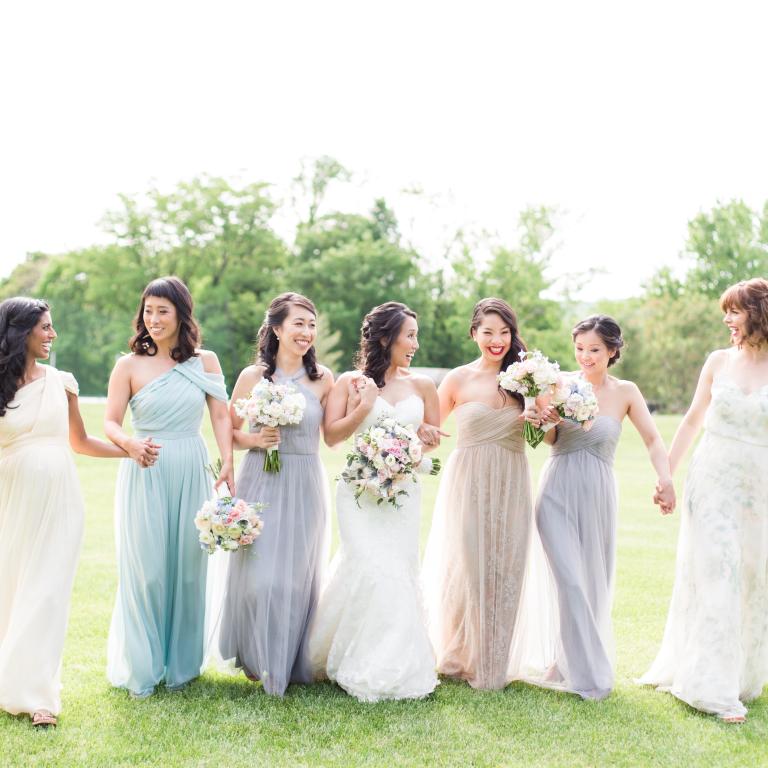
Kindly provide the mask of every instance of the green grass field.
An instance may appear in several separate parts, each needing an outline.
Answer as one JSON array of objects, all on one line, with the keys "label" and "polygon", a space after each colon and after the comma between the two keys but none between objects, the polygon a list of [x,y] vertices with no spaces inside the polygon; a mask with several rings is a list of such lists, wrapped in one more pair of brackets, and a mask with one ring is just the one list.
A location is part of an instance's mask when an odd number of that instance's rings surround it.
[{"label": "green grass field", "polygon": [[[87,508],[86,536],[74,594],[63,668],[63,712],[58,730],[33,731],[27,718],[0,714],[0,765],[5,766],[300,766],[596,766],[768,766],[768,693],[751,705],[747,724],[733,727],[692,710],[670,696],[633,685],[632,679],[645,671],[659,645],[672,585],[677,518],[662,518],[650,501],[654,477],[641,442],[630,424],[626,423],[616,463],[620,494],[618,572],[613,615],[617,644],[617,686],[612,696],[600,704],[515,683],[502,692],[479,692],[457,682],[444,681],[429,699],[415,702],[359,703],[330,683],[291,687],[283,700],[271,698],[245,679],[206,674],[181,693],[160,692],[146,701],[131,701],[126,692],[110,689],[105,676],[107,634],[116,585],[112,515],[112,498],[117,462],[77,458]],[[438,480],[425,479],[422,545],[426,539]],[[101,405],[83,406],[90,433],[101,435]],[[330,483],[342,464],[344,451],[323,451]],[[657,422],[669,442],[678,418],[661,416]],[[536,478],[548,450],[543,445],[530,457]],[[437,454],[444,458],[454,441],[448,439]],[[676,482],[680,496],[683,471]]]}]

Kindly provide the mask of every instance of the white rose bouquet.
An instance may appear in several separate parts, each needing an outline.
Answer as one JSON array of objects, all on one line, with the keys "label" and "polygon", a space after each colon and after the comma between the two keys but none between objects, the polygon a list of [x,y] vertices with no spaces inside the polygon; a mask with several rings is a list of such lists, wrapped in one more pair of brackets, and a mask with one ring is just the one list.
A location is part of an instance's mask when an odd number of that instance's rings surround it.
[{"label": "white rose bouquet", "polygon": [[[234,403],[235,412],[242,418],[248,419],[250,424],[272,427],[300,424],[306,407],[306,398],[291,384],[277,384],[263,377],[253,388],[248,398],[241,398]],[[279,448],[274,447],[267,450],[263,469],[268,472],[280,472]]]},{"label": "white rose bouquet", "polygon": [[218,549],[230,552],[251,544],[262,532],[263,522],[259,513],[265,506],[261,503],[248,503],[241,499],[225,496],[212,500],[206,501],[196,514],[194,522],[199,532],[200,547],[211,555]]},{"label": "white rose bouquet", "polygon": [[[497,378],[500,386],[508,391],[522,395],[524,399],[526,408],[533,406],[537,397],[544,395],[550,395],[554,386],[557,382],[560,372],[558,363],[550,361],[538,350],[520,352],[520,361],[512,364],[506,370],[499,373]],[[543,430],[526,421],[523,430],[524,438],[534,448],[540,443],[544,436]]]},{"label": "white rose bouquet", "polygon": [[376,498],[378,504],[385,502],[399,508],[398,498],[408,492],[402,487],[405,481],[417,472],[424,472],[435,476],[440,470],[439,459],[422,459],[422,446],[414,430],[409,426],[404,426],[392,418],[384,417],[354,438],[353,451],[347,455],[347,464],[340,477],[352,487],[358,506],[360,496],[366,492]]}]

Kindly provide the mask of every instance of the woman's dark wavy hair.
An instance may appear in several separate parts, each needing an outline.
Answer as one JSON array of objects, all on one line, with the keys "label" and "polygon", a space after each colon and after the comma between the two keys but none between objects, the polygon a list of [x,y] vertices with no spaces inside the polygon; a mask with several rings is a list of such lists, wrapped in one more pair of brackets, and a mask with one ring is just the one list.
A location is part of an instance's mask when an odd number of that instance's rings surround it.
[{"label": "woman's dark wavy hair", "polygon": [[397,302],[387,302],[374,308],[364,317],[361,328],[361,341],[355,360],[356,368],[375,381],[379,389],[384,387],[384,375],[391,363],[391,345],[396,340],[407,317],[417,318],[417,314],[404,304]]},{"label": "woman's dark wavy hair", "polygon": [[[279,344],[275,329],[281,325],[289,314],[291,306],[298,306],[310,312],[317,318],[317,311],[312,301],[303,295],[292,292],[286,292],[274,298],[267,309],[264,320],[258,332],[256,353],[254,363],[265,366],[264,377],[271,380],[276,370],[276,360]],[[308,378],[313,381],[320,379],[324,374],[317,369],[316,351],[313,344],[303,356],[302,361]]]},{"label": "woman's dark wavy hair", "polygon": [[0,302],[0,417],[5,416],[8,406],[13,400],[19,388],[19,382],[23,379],[27,353],[27,339],[43,314],[49,310],[49,305],[41,300],[24,297],[13,297]]},{"label": "woman's dark wavy hair", "polygon": [[741,281],[727,288],[720,297],[720,307],[724,313],[733,308],[741,310],[746,316],[746,335],[745,342],[750,346],[759,347],[768,343],[768,280],[761,278],[754,278],[749,280]]},{"label": "woman's dark wavy hair", "polygon": [[[497,314],[511,331],[511,346],[501,362],[500,370],[505,371],[509,365],[519,361],[520,352],[528,350],[519,333],[517,318],[515,312],[507,302],[501,299],[493,297],[486,297],[477,302],[474,308],[469,330],[469,336],[474,339],[474,334],[481,324],[484,317],[489,314]],[[525,401],[522,396],[499,387],[503,398],[511,397],[519,402],[522,407]]]},{"label": "woman's dark wavy hair", "polygon": [[202,343],[201,331],[193,315],[193,299],[186,285],[177,276],[167,276],[153,280],[144,289],[134,322],[136,332],[129,342],[130,348],[134,354],[152,356],[156,355],[158,350],[147,329],[143,317],[146,299],[150,297],[164,298],[171,302],[175,307],[179,324],[178,343],[171,351],[171,358],[180,364],[197,355],[197,349]]},{"label": "woman's dark wavy hair", "polygon": [[605,315],[593,315],[579,322],[572,330],[572,338],[575,342],[576,337],[581,334],[590,331],[594,331],[601,339],[608,349],[614,353],[607,363],[609,367],[615,364],[620,358],[621,354],[620,350],[624,345],[621,329],[617,322],[612,317]]}]

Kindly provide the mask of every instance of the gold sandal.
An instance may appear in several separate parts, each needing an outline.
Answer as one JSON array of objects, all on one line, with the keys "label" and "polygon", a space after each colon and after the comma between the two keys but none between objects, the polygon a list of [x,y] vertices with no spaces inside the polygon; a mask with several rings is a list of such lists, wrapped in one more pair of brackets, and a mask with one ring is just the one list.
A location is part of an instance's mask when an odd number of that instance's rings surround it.
[{"label": "gold sandal", "polygon": [[47,727],[51,726],[55,727],[57,724],[57,718],[52,713],[47,710],[38,710],[31,715],[32,725],[36,727]]}]

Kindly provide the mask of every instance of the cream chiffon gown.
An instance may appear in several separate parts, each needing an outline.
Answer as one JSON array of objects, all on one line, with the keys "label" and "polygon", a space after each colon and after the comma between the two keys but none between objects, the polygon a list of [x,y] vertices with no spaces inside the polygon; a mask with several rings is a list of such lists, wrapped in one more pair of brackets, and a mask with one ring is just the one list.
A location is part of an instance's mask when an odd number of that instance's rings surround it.
[{"label": "cream chiffon gown", "polygon": [[82,537],[84,509],[73,459],[68,442],[68,407],[66,390],[77,394],[78,386],[72,375],[46,366],[44,376],[19,390],[5,415],[0,418],[0,708],[15,715],[45,709],[56,715],[60,713],[60,668],[71,593]]}]

